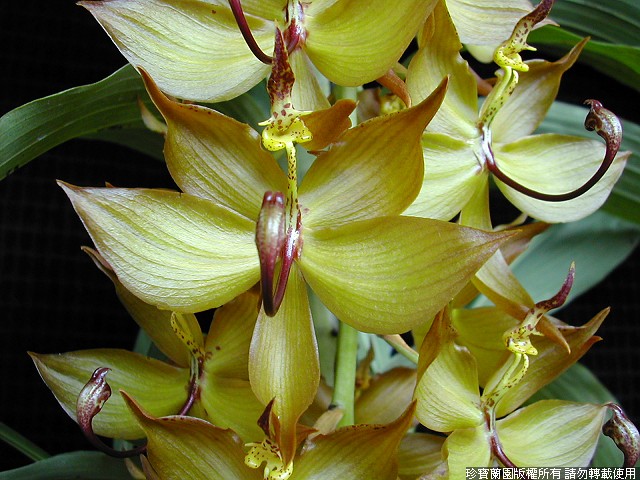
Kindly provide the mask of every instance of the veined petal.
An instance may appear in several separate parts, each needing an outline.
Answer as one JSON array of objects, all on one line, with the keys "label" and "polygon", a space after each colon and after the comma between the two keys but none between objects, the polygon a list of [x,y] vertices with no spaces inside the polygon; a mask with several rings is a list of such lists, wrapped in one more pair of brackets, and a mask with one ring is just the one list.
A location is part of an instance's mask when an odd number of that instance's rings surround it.
[{"label": "veined petal", "polygon": [[187,399],[187,388],[189,381],[189,371],[130,351],[111,349],[80,350],[61,354],[30,354],[39,373],[64,410],[72,419],[76,420],[76,403],[79,394],[97,367],[107,367],[111,369],[107,377],[107,382],[114,393],[104,405],[100,413],[93,418],[93,429],[96,434],[112,438],[133,439],[141,438],[143,434],[135,419],[128,410],[122,398],[117,392],[121,389],[127,390],[133,395],[148,409],[156,415],[168,415],[178,412]]},{"label": "veined petal", "polygon": [[216,310],[208,333],[206,338],[205,349],[209,356],[205,365],[205,370],[208,375],[213,375],[234,378],[248,379],[248,355],[253,331],[260,308],[260,298],[257,290],[253,289],[244,293]]},{"label": "veined petal", "polygon": [[257,219],[264,191],[286,191],[286,178],[273,156],[261,148],[260,135],[249,126],[208,108],[196,105],[178,103],[171,100],[164,95],[146,72],[141,71],[148,92],[167,122],[168,130],[165,143],[164,152],[168,167],[175,182],[184,192],[210,200],[230,208],[252,219]]},{"label": "veined petal", "polygon": [[296,49],[288,56],[295,79],[292,90],[292,99],[294,107],[301,111],[315,111],[329,108],[330,105],[326,95],[323,91],[319,81],[315,73],[315,67],[303,49]]},{"label": "veined petal", "polygon": [[179,416],[155,418],[143,411],[139,405],[129,396],[125,396],[129,408],[134,415],[147,436],[147,458],[159,478],[170,480],[258,480],[262,478],[260,473],[245,466],[243,445],[233,431],[216,427],[203,420],[191,417]]},{"label": "veined petal", "polygon": [[570,52],[556,62],[537,60],[525,62],[529,67],[529,71],[521,74],[517,85],[513,93],[500,109],[492,121],[491,126],[493,141],[497,143],[508,143],[533,133],[544,119],[558,92],[562,75],[575,63],[587,42],[587,38],[574,47]]},{"label": "veined petal", "polygon": [[398,458],[399,468],[398,475],[401,480],[416,479],[427,472],[431,472],[444,466],[441,452],[445,437],[422,433],[407,433],[403,438],[398,449]]},{"label": "veined petal", "polygon": [[460,429],[453,432],[447,439],[444,444],[444,454],[448,465],[449,479],[461,479],[465,477],[466,468],[473,465],[475,467],[489,467],[491,460],[490,435],[484,424],[472,428]]},{"label": "veined petal", "polygon": [[468,281],[475,272],[509,235],[508,233],[490,233],[435,220],[412,217],[381,217],[320,230],[303,230],[303,253],[299,262],[306,280],[325,305],[341,320],[362,331],[383,334],[402,333],[432,318]]},{"label": "veined petal", "polygon": [[229,428],[239,435],[245,442],[249,442],[264,435],[257,422],[265,407],[255,396],[248,380],[237,378],[229,378],[213,375],[205,368],[204,377],[200,383],[200,401],[205,413],[203,417],[215,425],[222,428]]},{"label": "veined petal", "polygon": [[304,22],[308,32],[304,47],[311,60],[326,77],[337,84],[349,86],[361,85],[381,77],[397,62],[435,5],[437,0],[407,0],[401,8],[390,8],[387,0],[370,0],[364,9],[362,4],[350,2],[333,2],[328,8],[325,2],[311,3],[305,12]]},{"label": "veined petal", "polygon": [[423,136],[422,142],[424,161],[424,179],[422,187],[417,197],[403,214],[407,215],[444,220],[450,220],[464,207],[481,184],[487,182],[488,177],[476,158],[473,147],[467,142],[443,134],[426,132]]},{"label": "veined petal", "polygon": [[[577,137],[553,134],[544,134],[526,137],[506,145],[494,144],[493,151],[500,169],[508,176],[524,186],[543,193],[558,194],[569,192],[583,185],[598,169],[604,157],[605,151],[604,145],[596,140],[589,140]],[[496,183],[507,199],[522,211],[535,218],[548,222],[568,222],[577,220],[586,216],[598,209],[605,201],[623,170],[630,153],[620,152],[603,178],[587,192],[577,198],[562,202],[550,202],[534,199],[516,191],[496,179]]]},{"label": "veined petal", "polygon": [[[287,0],[242,0],[241,4],[245,15],[250,15],[271,21],[284,18],[284,12],[287,5]],[[229,8],[229,0],[206,0],[207,2],[222,8]]]},{"label": "veined petal", "polygon": [[[171,319],[173,312],[166,310],[161,310],[157,307],[143,301],[127,290],[110,267],[98,252],[88,247],[82,248],[92,259],[100,269],[113,283],[117,294],[121,302],[135,321],[149,336],[157,347],[162,352],[177,365],[185,368],[190,366],[192,354],[185,344],[176,334],[171,324]],[[188,335],[195,339],[196,345],[203,347],[203,337],[197,318],[192,314],[183,314],[182,318]]]},{"label": "veined petal", "polygon": [[[158,83],[162,90],[173,96],[194,101],[210,102],[228,100],[245,92],[255,85],[268,74],[270,67],[257,60],[246,44],[228,5],[214,7],[207,1],[158,0],[110,0],[106,1],[86,1],[80,3],[91,12],[131,64],[143,67]],[[262,49],[268,53],[273,49],[273,19],[264,20],[248,16],[249,25],[256,40]]]},{"label": "veined petal", "polygon": [[293,459],[296,447],[296,424],[300,416],[314,400],[320,379],[319,359],[306,288],[306,286],[295,263],[291,269],[284,298],[279,310],[274,317],[269,317],[261,311],[256,324],[249,354],[249,376],[254,393],[263,404],[267,404],[275,398],[273,410],[278,417],[281,428],[280,437],[277,442],[281,450],[285,466]]},{"label": "veined petal", "polygon": [[414,406],[412,403],[398,419],[386,425],[358,425],[343,427],[328,435],[315,437],[306,452],[296,459],[292,479],[303,480],[347,479],[352,480],[368,480],[372,478],[379,480],[396,480],[398,471],[397,452],[398,446],[410,425],[413,416]]},{"label": "veined petal", "polygon": [[508,38],[519,20],[533,9],[530,1],[523,0],[448,0],[447,5],[454,23],[458,31],[462,43],[476,45],[483,45],[496,46]]},{"label": "veined petal", "polygon": [[496,428],[505,453],[509,459],[519,466],[587,467],[594,453],[607,410],[607,406],[591,404],[581,404],[559,400],[543,400],[519,410],[506,418],[496,422]]},{"label": "veined petal", "polygon": [[113,269],[125,287],[146,302],[167,309],[184,312],[196,312],[219,306],[252,287],[259,279],[259,263],[254,239],[255,223],[234,212],[197,197],[170,191],[157,190],[109,188],[80,188],[61,183],[101,254]]},{"label": "veined petal", "polygon": [[422,132],[442,101],[446,90],[446,81],[443,81],[431,96],[416,106],[397,113],[372,119],[347,131],[329,151],[320,155],[305,175],[299,190],[304,226],[314,228],[334,226],[344,222],[384,215],[398,214],[408,207],[420,190],[424,169],[420,141]]},{"label": "veined petal", "polygon": [[418,403],[416,415],[419,421],[429,429],[441,432],[449,432],[457,429],[474,427],[483,423],[483,414],[480,408],[480,397],[476,361],[467,348],[456,345],[453,341],[448,341],[440,350],[435,359],[431,362],[418,382],[414,395]]},{"label": "veined petal", "polygon": [[428,127],[428,131],[446,134],[465,140],[477,137],[478,106],[477,83],[467,63],[460,55],[461,45],[444,2],[439,2],[425,25],[421,37],[420,47],[409,64],[407,76],[407,87],[413,102],[423,101],[440,82],[443,77],[449,75],[449,87],[443,103]]},{"label": "veined petal", "polygon": [[416,382],[416,370],[411,368],[397,367],[373,378],[368,388],[361,393],[356,402],[355,411],[355,424],[388,423],[399,417],[402,413],[411,403]]}]

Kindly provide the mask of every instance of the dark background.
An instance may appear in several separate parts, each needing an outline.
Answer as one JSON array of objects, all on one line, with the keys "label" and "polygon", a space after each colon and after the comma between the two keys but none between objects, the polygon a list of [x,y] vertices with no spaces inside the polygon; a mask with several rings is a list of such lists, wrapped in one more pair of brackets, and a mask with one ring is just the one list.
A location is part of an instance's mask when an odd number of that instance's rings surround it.
[{"label": "dark background", "polygon": [[[0,182],[0,328],[2,343],[0,347],[0,421],[19,431],[51,454],[90,448],[73,421],[64,413],[40,379],[26,352],[54,353],[86,348],[107,347],[132,348],[137,329],[118,302],[110,283],[79,248],[91,242],[66,197],[55,183],[56,178],[80,185],[103,185],[105,181],[124,187],[172,187],[172,182],[162,163],[115,145],[75,139],[52,150]],[[89,13],[72,1],[30,1],[0,3],[0,114],[35,99],[79,85],[95,82],[107,76],[126,62]],[[595,345],[584,360],[619,399],[633,419],[640,419],[637,385],[640,294],[638,271],[640,256],[637,251],[606,280],[565,310],[560,317],[571,324],[582,324],[606,306],[612,306],[612,312],[599,333],[605,340]],[[560,95],[564,99],[577,103],[587,98],[599,98],[604,105],[624,117],[638,122],[638,94],[581,64],[566,74]],[[4,444],[0,444],[0,471],[28,464],[28,459]]]}]

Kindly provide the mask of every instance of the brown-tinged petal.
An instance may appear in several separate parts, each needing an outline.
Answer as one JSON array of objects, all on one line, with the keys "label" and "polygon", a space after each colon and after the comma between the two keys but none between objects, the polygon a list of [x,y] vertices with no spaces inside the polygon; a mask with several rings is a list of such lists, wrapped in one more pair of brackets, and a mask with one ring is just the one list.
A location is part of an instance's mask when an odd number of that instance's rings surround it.
[{"label": "brown-tinged petal", "polygon": [[542,60],[534,60],[526,62],[530,70],[520,75],[518,84],[512,95],[500,109],[493,120],[491,125],[493,141],[497,143],[508,143],[533,133],[544,119],[558,92],[562,76],[577,60],[588,39],[584,39],[562,58],[554,62]]},{"label": "brown-tinged petal", "polygon": [[409,64],[407,78],[407,86],[413,102],[423,101],[440,82],[443,77],[448,75],[450,79],[448,91],[442,105],[427,128],[429,132],[435,132],[461,139],[470,139],[478,136],[477,122],[478,118],[478,101],[476,80],[467,63],[460,55],[461,45],[444,1],[439,2],[425,26],[420,37],[420,47]]},{"label": "brown-tinged petal", "polygon": [[174,102],[165,96],[147,73],[142,70],[141,74],[152,99],[167,122],[168,130],[166,137],[164,152],[169,170],[176,183],[184,192],[207,199],[227,207],[251,219],[257,219],[264,192],[269,190],[282,191],[286,190],[286,177],[272,156],[261,148],[260,135],[247,125],[205,107]]},{"label": "brown-tinged petal", "polygon": [[326,436],[320,435],[311,440],[304,454],[295,461],[293,474],[290,480],[315,480],[336,479],[367,480],[374,478],[381,480],[395,480],[398,474],[397,449],[411,422],[415,407],[412,403],[397,420],[385,425],[373,424],[349,426],[341,428]]},{"label": "brown-tinged petal", "polygon": [[[231,99],[247,91],[269,73],[269,67],[258,60],[249,49],[242,36],[228,5],[223,7],[203,1],[186,2],[179,0],[110,0],[80,2],[99,22],[128,61],[135,66],[142,66],[158,83],[162,90],[175,97],[196,101],[214,102]],[[263,51],[270,52],[273,48],[273,18],[262,19],[247,15],[247,19],[253,35]]]},{"label": "brown-tinged petal", "polygon": [[431,319],[468,281],[477,270],[510,234],[492,233],[459,226],[451,223],[414,217],[380,217],[331,228],[303,232],[303,249],[299,262],[306,280],[327,307],[341,320],[362,331],[383,334],[401,333]]},{"label": "brown-tinged petal", "polygon": [[284,464],[288,465],[294,456],[296,448],[296,425],[300,416],[313,401],[318,387],[320,375],[318,354],[306,287],[298,268],[295,263],[291,270],[283,302],[275,316],[269,317],[261,310],[257,320],[249,353],[249,376],[253,390],[258,399],[265,405],[274,399],[273,411],[277,415],[281,427],[280,436],[276,440],[282,454]]},{"label": "brown-tinged petal", "polygon": [[415,480],[427,472],[433,472],[443,467],[442,448],[446,437],[422,433],[407,433],[403,438],[398,449],[398,460],[399,466],[398,475],[401,480]]},{"label": "brown-tinged petal", "polygon": [[507,392],[497,405],[496,414],[500,417],[512,411],[519,406],[538,390],[552,381],[582,357],[591,347],[595,343],[602,338],[593,335],[607,316],[609,309],[604,309],[584,325],[579,327],[565,326],[558,327],[570,348],[570,354],[563,345],[546,337],[535,337],[532,341],[539,354],[530,357],[530,364],[524,380]]},{"label": "brown-tinged petal", "polygon": [[389,423],[399,417],[412,401],[416,380],[416,369],[401,367],[397,367],[371,379],[370,385],[361,394],[357,399],[355,406],[355,424]]},{"label": "brown-tinged petal", "polygon": [[224,304],[256,283],[259,277],[259,266],[254,237],[255,224],[245,217],[201,198],[177,192],[161,190],[109,188],[82,188],[60,183],[70,199],[101,254],[113,269],[125,287],[146,302],[157,305],[161,308],[184,312],[197,312]]},{"label": "brown-tinged petal", "polygon": [[[189,381],[189,370],[171,366],[163,362],[124,350],[108,349],[96,349],[71,352],[63,354],[42,354],[30,353],[32,359],[41,376],[67,414],[75,420],[76,415],[75,411],[78,395],[97,368],[104,367],[111,369],[107,381],[114,393],[121,389],[125,389],[133,395],[148,409],[156,415],[168,415],[178,412],[187,399],[187,388]],[[93,430],[98,435],[114,438],[135,439],[143,436],[139,426],[126,407],[120,395],[114,394],[104,405],[100,413],[93,418]]]},{"label": "brown-tinged petal", "polygon": [[314,228],[335,226],[341,223],[379,216],[399,214],[407,208],[419,192],[423,177],[423,159],[420,141],[423,130],[436,111],[444,97],[447,83],[445,78],[430,97],[414,107],[392,114],[372,119],[348,130],[332,148],[318,157],[305,176],[299,190],[304,226]]},{"label": "brown-tinged petal", "polygon": [[328,145],[336,141],[341,134],[351,126],[351,122],[349,116],[356,106],[354,101],[345,99],[337,102],[329,108],[322,110],[317,110],[309,114],[302,117],[302,121],[312,133],[313,137],[310,141],[303,143],[304,148],[310,151],[314,151],[324,149]]},{"label": "brown-tinged petal", "polygon": [[[124,287],[111,268],[96,250],[84,246],[83,251],[89,255],[96,264],[107,276],[113,283],[118,297],[128,312],[139,326],[147,333],[159,350],[180,367],[190,367],[191,353],[184,343],[176,334],[171,325],[171,319],[173,312],[166,310],[161,310],[157,307],[141,300]],[[201,330],[195,315],[191,314],[182,314],[183,326],[187,328],[187,333],[193,338],[199,346],[203,346],[203,338]]]},{"label": "brown-tinged petal", "polygon": [[127,405],[137,420],[147,437],[147,455],[149,463],[159,478],[166,480],[258,480],[262,478],[259,473],[245,466],[243,445],[233,431],[216,427],[203,420],[191,417],[175,416],[156,418],[145,412],[132,397],[122,392]]},{"label": "brown-tinged petal", "polygon": [[401,8],[390,8],[386,0],[370,0],[364,10],[360,4],[351,2],[311,2],[305,10],[304,22],[308,32],[303,47],[316,67],[333,82],[341,85],[358,86],[383,76],[399,59],[435,5],[437,0],[406,0]]},{"label": "brown-tinged petal", "polygon": [[584,467],[588,466],[594,453],[607,410],[606,405],[582,404],[559,400],[543,400],[519,410],[505,418],[496,422],[496,429],[506,456],[519,467],[535,466],[540,467]]}]

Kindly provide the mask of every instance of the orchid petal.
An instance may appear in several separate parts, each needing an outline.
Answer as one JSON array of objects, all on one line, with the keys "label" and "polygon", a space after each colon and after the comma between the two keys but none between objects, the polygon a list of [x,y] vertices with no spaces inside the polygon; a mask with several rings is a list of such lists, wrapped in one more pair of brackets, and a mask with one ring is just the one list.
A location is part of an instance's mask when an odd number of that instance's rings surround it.
[{"label": "orchid petal", "polygon": [[383,217],[351,223],[334,228],[303,231],[303,251],[299,262],[308,283],[323,302],[339,319],[362,331],[384,334],[402,333],[433,317],[467,282],[475,272],[509,235],[508,233],[491,233],[459,226],[451,223],[413,217]]},{"label": "orchid petal", "polygon": [[368,388],[361,393],[357,400],[355,408],[355,424],[388,423],[399,417],[412,401],[412,396],[416,381],[416,369],[401,367],[397,367],[373,378]]},{"label": "orchid petal", "polygon": [[245,466],[243,445],[233,431],[215,427],[203,420],[191,417],[178,416],[155,418],[146,413],[130,396],[125,395],[127,404],[147,436],[147,458],[159,478],[170,480],[258,480],[262,478],[259,472],[250,469]]},{"label": "orchid petal", "polygon": [[403,438],[398,449],[399,475],[400,479],[416,479],[426,472],[430,472],[442,467],[443,461],[441,452],[445,437],[422,433],[407,433]]},{"label": "orchid petal", "polygon": [[[149,336],[160,351],[180,367],[190,367],[192,354],[185,344],[176,334],[171,324],[171,319],[173,312],[166,310],[161,310],[156,307],[141,300],[126,289],[106,262],[95,250],[86,247],[82,248],[87,253],[114,284],[116,292],[121,302],[135,321]],[[191,314],[183,314],[182,318],[188,334],[193,338],[198,346],[203,346],[203,338],[201,330],[195,315]]]},{"label": "orchid petal", "polygon": [[265,191],[286,191],[286,177],[272,156],[261,148],[260,135],[248,126],[208,108],[195,105],[177,103],[166,97],[143,70],[142,76],[152,99],[166,120],[168,127],[164,151],[169,170],[176,183],[184,192],[219,203],[252,219],[257,218]]},{"label": "orchid petal", "polygon": [[542,60],[534,60],[526,62],[530,70],[520,75],[518,84],[512,95],[500,109],[492,121],[491,126],[493,141],[497,143],[508,143],[533,133],[543,120],[556,97],[558,92],[562,76],[576,61],[587,42],[587,38],[574,47],[570,52],[556,62],[550,62]]},{"label": "orchid petal", "polygon": [[423,136],[422,140],[425,171],[423,185],[417,197],[403,214],[407,215],[444,220],[450,220],[463,208],[482,183],[486,183],[488,178],[487,173],[483,170],[476,157],[473,149],[467,142],[442,134],[426,132]]},{"label": "orchid petal", "polygon": [[[598,169],[604,157],[605,147],[599,141],[554,134],[544,134],[526,137],[506,145],[494,144],[493,149],[497,163],[502,171],[513,180],[529,188],[543,193],[558,194],[569,192],[583,185]],[[535,218],[548,222],[568,222],[577,220],[591,214],[603,204],[623,170],[630,153],[626,152],[618,155],[607,172],[600,181],[584,194],[574,199],[562,202],[551,202],[535,199],[516,191],[496,179],[497,185],[503,193],[517,208]]]},{"label": "orchid petal", "polygon": [[320,71],[333,82],[341,85],[356,86],[372,81],[383,76],[399,59],[435,5],[436,0],[409,0],[400,8],[390,8],[387,0],[370,0],[364,10],[357,2],[333,2],[327,7],[326,2],[310,3],[305,13],[304,23],[308,31],[304,46],[306,53]]},{"label": "orchid petal", "polygon": [[[67,414],[75,421],[76,415],[76,403],[79,394],[96,369],[102,367],[111,368],[107,381],[113,392],[124,389],[136,396],[143,405],[156,415],[166,415],[178,412],[187,399],[187,386],[189,382],[189,370],[171,366],[165,363],[130,351],[111,349],[79,350],[62,354],[42,354],[30,353],[36,367],[41,376]],[[142,431],[128,410],[120,395],[112,395],[104,405],[100,413],[93,418],[92,426],[95,433],[102,436],[134,440],[142,437]]]},{"label": "orchid petal", "polygon": [[407,76],[407,87],[413,101],[417,103],[427,97],[444,76],[450,75],[448,92],[440,108],[427,128],[429,132],[445,133],[457,138],[469,139],[478,136],[477,122],[478,112],[477,83],[467,63],[460,55],[461,45],[444,2],[439,2],[422,32],[421,45],[409,64]]},{"label": "orchid petal", "polygon": [[385,215],[399,214],[411,203],[419,192],[423,176],[423,163],[420,141],[422,132],[442,101],[446,88],[445,79],[430,97],[415,107],[393,114],[372,119],[347,131],[329,151],[320,155],[304,177],[299,191],[304,225],[308,227],[322,227],[333,226],[345,222]]},{"label": "orchid petal", "polygon": [[248,357],[252,334],[260,308],[260,299],[256,288],[242,294],[216,310],[206,340],[205,349],[210,357],[206,360],[205,369],[207,375],[224,376],[224,377],[248,379]]},{"label": "orchid petal", "polygon": [[453,341],[449,341],[441,346],[437,356],[427,367],[416,387],[415,396],[418,402],[416,416],[421,423],[431,430],[446,432],[480,425],[483,421],[483,414],[480,408],[480,398],[478,382],[476,361],[467,348],[456,345]]},{"label": "orchid petal", "polygon": [[[228,100],[245,92],[262,80],[269,72],[269,66],[258,61],[246,45],[229,7],[213,7],[208,1],[186,2],[178,0],[111,0],[107,1],[85,1],[80,3],[97,19],[131,65],[143,67],[158,83],[162,90],[175,97],[196,101],[210,102]],[[256,40],[264,52],[273,49],[273,19],[264,20],[248,16],[249,25]]]},{"label": "orchid petal", "polygon": [[461,42],[467,44],[496,46],[508,38],[511,34],[517,22],[524,16],[534,9],[528,0],[448,0],[447,6],[460,36]]},{"label": "orchid petal", "polygon": [[469,428],[456,430],[449,436],[445,442],[443,451],[447,461],[449,474],[449,478],[453,479],[464,478],[466,473],[466,469],[470,466],[479,467],[489,467],[491,462],[490,435],[484,424],[473,428]]},{"label": "orchid petal", "polygon": [[259,279],[259,264],[254,239],[254,224],[249,220],[231,211],[197,197],[170,191],[159,190],[105,188],[80,188],[61,183],[101,254],[113,269],[125,287],[146,302],[167,309],[184,312],[196,312],[219,306],[251,287]]},{"label": "orchid petal", "polygon": [[316,69],[303,49],[297,49],[290,53],[289,58],[290,64],[295,77],[295,82],[292,89],[292,101],[295,108],[301,111],[315,111],[329,108],[330,105],[326,94],[323,90],[315,73]]},{"label": "orchid petal", "polygon": [[414,407],[413,403],[401,416],[391,423],[384,425],[360,425],[343,427],[330,434],[315,437],[307,451],[296,460],[292,479],[303,480],[347,479],[354,480],[367,480],[374,478],[381,480],[396,480],[398,471],[397,450],[401,440],[409,427],[413,415]]},{"label": "orchid petal", "polygon": [[318,354],[306,287],[295,263],[291,270],[284,298],[279,310],[275,316],[269,318],[262,310],[258,316],[249,353],[249,376],[254,393],[263,404],[267,404],[275,398],[273,409],[278,418],[282,429],[280,437],[277,442],[281,450],[284,464],[288,465],[293,458],[296,447],[296,424],[300,416],[314,400],[319,383],[320,375]]},{"label": "orchid petal", "polygon": [[496,422],[496,428],[505,453],[510,460],[522,467],[532,466],[541,467],[587,467],[594,453],[607,410],[606,405],[582,404],[559,400],[543,400],[519,410],[506,418]]}]

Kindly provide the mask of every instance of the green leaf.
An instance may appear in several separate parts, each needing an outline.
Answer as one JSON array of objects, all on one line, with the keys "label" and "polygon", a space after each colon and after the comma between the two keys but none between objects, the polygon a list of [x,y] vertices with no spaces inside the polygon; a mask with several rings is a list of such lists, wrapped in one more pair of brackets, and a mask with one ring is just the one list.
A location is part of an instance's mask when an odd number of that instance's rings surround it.
[{"label": "green leaf", "polygon": [[48,458],[50,455],[45,451],[33,443],[21,434],[4,423],[0,422],[0,441],[7,443],[19,451],[32,460],[37,461]]},{"label": "green leaf", "polygon": [[[7,113],[0,118],[0,179],[50,149],[68,140],[84,135],[94,135],[98,132],[111,127],[126,127],[127,134],[130,127],[137,127],[142,130],[143,126],[137,101],[137,97],[148,98],[138,75],[132,67],[123,67],[107,78],[94,84],[77,87],[29,103]],[[115,135],[117,139],[125,135]],[[130,145],[138,144],[131,140]]]},{"label": "green leaf", "polygon": [[512,265],[514,272],[526,289],[535,300],[550,298],[566,276],[567,269],[573,260],[576,264],[576,277],[569,297],[570,301],[591,288],[603,279],[631,254],[640,239],[640,231],[636,226],[603,212],[598,212],[577,222],[553,225],[544,233],[534,238],[529,247]]},{"label": "green leaf", "polygon": [[[618,402],[612,394],[586,366],[576,363],[551,383],[540,390],[526,402],[531,403],[544,399],[558,399],[594,403]],[[595,456],[592,462],[594,467],[610,467],[622,465],[622,454],[610,439],[601,434]]]},{"label": "green leaf", "polygon": [[[640,184],[640,125],[623,120],[623,138],[620,151],[629,150],[633,152],[621,177],[614,188],[609,198],[603,207],[604,210],[617,216],[631,221],[640,226]],[[584,130],[584,122],[587,112],[587,108],[559,102],[554,102],[537,133],[552,132],[556,133],[581,136],[593,138],[593,133]]]},{"label": "green leaf", "polygon": [[128,471],[123,460],[110,457],[100,452],[86,451],[76,451],[51,457],[24,467],[0,473],[0,479],[5,480],[58,480],[63,479],[86,480],[131,480],[131,476]]},{"label": "green leaf", "polygon": [[[587,44],[578,62],[584,63],[634,89],[640,90],[640,46],[632,46],[619,43],[614,44],[595,40],[591,40]],[[554,26],[546,26],[538,30],[533,31],[529,36],[528,40],[530,44],[553,53],[558,53],[562,52],[578,43],[583,37]]]},{"label": "green leaf", "polygon": [[640,45],[640,4],[635,0],[616,0],[612,1],[590,0],[563,0],[555,3],[551,12],[551,17],[562,27],[579,35],[585,36],[590,35],[596,39],[612,43]]}]

